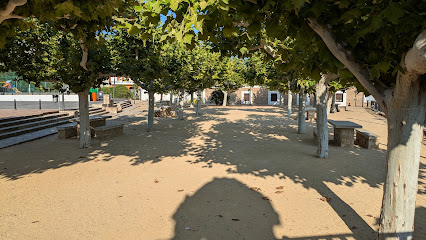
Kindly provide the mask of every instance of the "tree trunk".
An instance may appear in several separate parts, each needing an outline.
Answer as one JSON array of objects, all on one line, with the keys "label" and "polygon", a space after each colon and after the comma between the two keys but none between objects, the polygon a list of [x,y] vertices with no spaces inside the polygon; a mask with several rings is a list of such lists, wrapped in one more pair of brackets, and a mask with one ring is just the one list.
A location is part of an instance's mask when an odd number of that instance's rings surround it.
[{"label": "tree trunk", "polygon": [[148,116],[148,121],[147,130],[149,131],[153,129],[154,117],[154,110],[155,96],[153,91],[149,91],[148,93],[149,97],[149,101]]},{"label": "tree trunk", "polygon": [[184,89],[181,89],[179,93],[178,106],[178,118],[179,120],[183,120],[183,113],[184,97]]},{"label": "tree trunk", "polygon": [[173,91],[171,91],[170,94],[170,105],[174,104],[173,103]]},{"label": "tree trunk", "polygon": [[89,89],[82,90],[84,91],[78,93],[79,101],[79,106],[80,132],[80,148],[86,148],[90,147],[91,137],[90,121],[89,116],[89,102],[88,97],[89,93]]},{"label": "tree trunk", "polygon": [[202,97],[201,91],[199,90],[197,90],[197,98],[198,96],[196,107],[196,115],[199,115],[200,113],[200,102],[202,101],[201,97]]},{"label": "tree trunk", "polygon": [[224,91],[224,97],[223,102],[223,106],[227,106],[227,102],[228,92],[226,91]]},{"label": "tree trunk", "polygon": [[400,239],[412,239],[412,235],[414,228],[415,203],[417,192],[420,152],[422,143],[423,127],[425,120],[426,97],[425,82],[423,78],[423,84],[420,76],[414,76],[408,73],[404,74],[399,73],[397,79],[395,91],[385,94],[387,106],[386,114],[388,122],[387,166],[387,173],[384,188],[384,192],[379,230],[379,239],[387,239],[391,238]]},{"label": "tree trunk", "polygon": [[305,88],[303,87],[302,86],[299,92],[299,104],[298,123],[298,133],[303,134],[307,133],[306,132],[306,128],[305,111],[305,105],[306,103],[305,98],[305,94],[304,92]]},{"label": "tree trunk", "polygon": [[61,111],[62,109],[64,112],[65,108],[64,93],[63,91],[61,95],[62,95],[61,107]]},{"label": "tree trunk", "polygon": [[190,92],[190,107],[193,108],[194,107],[193,105],[194,95],[193,97],[193,92]]},{"label": "tree trunk", "polygon": [[332,97],[332,101],[330,107],[330,111],[328,112],[332,113],[335,113],[335,106],[336,108],[335,104],[336,106],[335,92]]},{"label": "tree trunk", "polygon": [[319,158],[328,158],[328,145],[329,141],[328,136],[327,113],[327,102],[328,98],[327,85],[329,80],[327,74],[322,74],[320,81],[316,83],[316,92],[315,96],[316,98],[317,120],[316,118],[318,136],[317,155],[315,155]]},{"label": "tree trunk", "polygon": [[288,90],[288,100],[287,109],[288,117],[290,117],[292,113],[292,94],[291,90]]},{"label": "tree trunk", "polygon": [[317,94],[313,94],[313,100],[312,105],[315,109],[316,108],[317,102]]},{"label": "tree trunk", "polygon": [[160,98],[160,103],[162,103],[163,99],[163,93],[161,93]]}]

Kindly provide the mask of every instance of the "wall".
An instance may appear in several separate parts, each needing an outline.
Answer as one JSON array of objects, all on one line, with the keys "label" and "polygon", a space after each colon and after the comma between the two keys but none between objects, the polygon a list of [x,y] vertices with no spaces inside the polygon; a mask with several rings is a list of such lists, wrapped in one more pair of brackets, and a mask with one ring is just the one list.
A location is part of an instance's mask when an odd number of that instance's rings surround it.
[{"label": "wall", "polygon": [[[352,106],[361,107],[363,106],[364,98],[365,97],[363,92],[359,92],[358,94],[356,87],[352,87],[346,90],[346,106]],[[356,102],[355,100],[356,98]]]},{"label": "wall", "polygon": [[[15,101],[13,100],[20,101],[39,101],[39,99],[44,102],[47,101],[52,101],[53,103],[53,99],[52,95],[0,95],[0,101]],[[67,102],[77,102],[78,100],[78,95],[74,94],[68,94],[70,95],[65,94],[64,97],[64,101]],[[59,99],[62,100],[62,95],[61,96],[60,94]]]},{"label": "wall", "polygon": [[[241,101],[243,97],[242,94],[244,92],[251,92],[251,105],[269,105],[268,100],[269,92],[277,92],[275,91],[271,91],[265,87],[255,86],[253,87],[243,87],[230,94],[230,98],[229,105],[234,105],[232,104],[238,105],[242,104]],[[285,92],[283,95],[279,93],[279,99],[284,102],[275,105],[283,105],[287,106],[288,96]],[[216,89],[207,89],[204,92],[205,100],[208,104],[212,93]],[[295,92],[292,95],[292,105],[298,105],[298,96]],[[306,105],[313,103],[313,95],[307,98]]]}]

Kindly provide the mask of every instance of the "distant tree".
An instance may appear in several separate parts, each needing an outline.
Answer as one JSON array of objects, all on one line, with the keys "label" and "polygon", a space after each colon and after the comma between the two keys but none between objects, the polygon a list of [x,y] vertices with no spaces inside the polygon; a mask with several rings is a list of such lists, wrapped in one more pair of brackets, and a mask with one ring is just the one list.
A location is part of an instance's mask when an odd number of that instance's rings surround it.
[{"label": "distant tree", "polygon": [[[126,86],[122,85],[118,85],[115,87],[115,91],[114,95],[116,98],[120,98],[129,99],[133,97],[133,94]],[[104,87],[100,89],[105,93],[103,94],[111,94],[111,96],[113,92],[113,88],[111,87]]]}]

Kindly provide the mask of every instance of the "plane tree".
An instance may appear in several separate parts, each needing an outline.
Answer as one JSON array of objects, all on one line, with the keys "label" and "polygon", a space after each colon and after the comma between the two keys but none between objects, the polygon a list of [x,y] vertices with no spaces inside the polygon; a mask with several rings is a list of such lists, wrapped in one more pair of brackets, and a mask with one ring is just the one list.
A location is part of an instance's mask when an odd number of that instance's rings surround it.
[{"label": "plane tree", "polygon": [[[142,31],[143,20],[135,18],[133,24],[139,24],[139,29],[135,31],[125,27],[126,22],[119,21],[114,33],[108,37],[108,42],[109,48],[113,56],[113,68],[115,73],[121,76],[128,76],[139,86],[148,92],[149,97],[148,118],[147,130],[152,130],[154,122],[154,115],[155,93],[165,93],[168,89],[168,84],[167,79],[169,75],[162,53],[163,44],[160,41],[160,33],[154,26],[146,26]],[[142,36],[145,32],[149,32],[150,36],[146,38]]]},{"label": "plane tree", "polygon": [[217,75],[215,74],[220,60],[220,54],[216,52],[213,52],[210,46],[204,44],[200,44],[195,47],[191,52],[193,68],[193,79],[191,83],[197,94],[196,115],[200,114],[200,103],[202,102],[202,98],[201,94],[202,90],[213,87],[216,81]]},{"label": "plane tree", "polygon": [[245,84],[244,74],[245,66],[242,60],[238,58],[232,57],[222,57],[216,72],[214,76],[216,80],[215,87],[220,90],[224,92],[223,106],[227,106],[228,95],[236,90]]},{"label": "plane tree", "polygon": [[[424,16],[425,2],[419,0],[394,2],[390,0],[380,1],[275,1],[271,0],[261,1],[254,0],[240,1],[172,1],[167,7],[185,16],[185,26],[194,26],[203,30],[202,35],[213,41],[217,28],[231,36],[238,32],[238,28],[242,26],[250,32],[259,32],[263,29],[272,37],[282,39],[287,36],[302,33],[304,38],[314,40],[319,49],[326,49],[333,54],[340,64],[343,64],[346,68],[375,99],[382,106],[388,120],[387,169],[379,231],[379,238],[392,237],[411,238],[413,229],[422,132],[425,121],[425,105],[426,43],[426,34]],[[331,69],[321,70],[323,74],[337,74]],[[310,48],[312,44],[305,47]]]}]

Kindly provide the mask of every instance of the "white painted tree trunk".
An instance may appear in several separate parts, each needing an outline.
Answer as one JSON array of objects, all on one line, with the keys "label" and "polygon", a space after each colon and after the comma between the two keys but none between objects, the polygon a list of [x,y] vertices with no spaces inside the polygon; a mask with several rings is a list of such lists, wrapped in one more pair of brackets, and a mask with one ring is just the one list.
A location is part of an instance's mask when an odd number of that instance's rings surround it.
[{"label": "white painted tree trunk", "polygon": [[173,91],[171,91],[170,94],[170,105],[174,104],[173,103]]},{"label": "white painted tree trunk", "polygon": [[196,111],[196,115],[199,115],[200,113],[200,103],[202,100],[202,94],[200,90],[197,90],[197,95],[198,99],[197,97]]},{"label": "white painted tree trunk", "polygon": [[316,93],[315,95],[316,99],[317,119],[316,119],[318,134],[318,139],[317,152],[316,156],[319,158],[328,158],[328,145],[329,141],[328,136],[327,113],[327,102],[328,98],[327,85],[328,83],[327,74],[323,74],[319,82],[316,83]]},{"label": "white painted tree trunk", "polygon": [[387,104],[388,109],[386,113],[388,124],[387,163],[387,172],[384,187],[384,192],[379,230],[379,239],[412,239],[412,235],[414,227],[415,203],[417,194],[420,154],[422,142],[423,130],[423,126],[425,122],[426,94],[426,89],[421,79],[421,76],[412,76],[416,74],[405,73],[407,74],[398,74],[396,87],[394,91],[386,94]]},{"label": "white painted tree trunk", "polygon": [[305,111],[305,103],[306,105],[305,97],[306,99],[304,91],[306,89],[303,87],[302,86],[299,92],[299,103],[298,122],[298,133],[303,134],[307,133],[306,132],[306,128]]},{"label": "white painted tree trunk", "polygon": [[316,108],[317,102],[317,94],[313,94],[313,96],[312,107]]},{"label": "white painted tree trunk", "polygon": [[184,89],[182,89],[179,91],[178,108],[178,118],[179,120],[183,120],[183,113],[184,97]]},{"label": "white painted tree trunk", "polygon": [[79,107],[80,129],[80,148],[86,148],[90,147],[91,139],[90,119],[89,118],[89,102],[88,97],[89,93],[89,89],[86,89],[81,92],[78,93],[79,101]]},{"label": "white painted tree trunk", "polygon": [[190,94],[190,107],[193,108],[194,107],[193,103],[194,99],[194,95],[192,91]]},{"label": "white painted tree trunk", "polygon": [[149,91],[148,93],[149,97],[149,101],[148,116],[148,121],[147,130],[149,131],[153,129],[154,117],[154,110],[155,96],[153,91]]},{"label": "white painted tree trunk", "polygon": [[332,113],[335,113],[336,106],[334,105],[336,105],[335,92],[332,97],[332,101],[330,107],[330,111],[328,112]]},{"label": "white painted tree trunk", "polygon": [[291,90],[288,90],[288,98],[287,109],[288,117],[290,117],[292,113],[292,94]]},{"label": "white painted tree trunk", "polygon": [[227,106],[227,104],[228,92],[226,91],[224,91],[224,97],[223,102],[223,106]]}]

